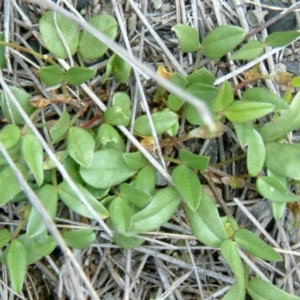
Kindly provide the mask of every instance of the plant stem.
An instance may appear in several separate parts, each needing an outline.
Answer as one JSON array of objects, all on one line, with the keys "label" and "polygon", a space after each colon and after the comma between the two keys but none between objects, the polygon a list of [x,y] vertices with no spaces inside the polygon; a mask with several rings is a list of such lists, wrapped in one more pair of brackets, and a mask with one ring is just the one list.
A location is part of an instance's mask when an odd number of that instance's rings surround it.
[{"label": "plant stem", "polygon": [[219,163],[213,165],[212,167],[217,168],[221,166],[226,165],[238,160],[245,158],[247,155],[244,153],[240,155],[232,158],[225,161],[223,161]]}]

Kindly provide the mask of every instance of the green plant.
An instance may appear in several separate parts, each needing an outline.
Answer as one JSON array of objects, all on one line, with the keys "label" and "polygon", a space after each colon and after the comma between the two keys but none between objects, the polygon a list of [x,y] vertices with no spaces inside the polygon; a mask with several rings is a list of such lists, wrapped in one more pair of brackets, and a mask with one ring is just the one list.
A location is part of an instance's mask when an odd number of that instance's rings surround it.
[{"label": "green plant", "polygon": [[[0,134],[0,140],[24,177],[29,183],[51,218],[55,218],[59,200],[82,218],[94,219],[95,215],[101,219],[113,230],[115,243],[125,248],[133,248],[144,243],[145,232],[155,230],[166,223],[180,206],[184,210],[193,233],[198,240],[206,245],[218,248],[232,270],[236,281],[223,299],[244,299],[246,291],[255,299],[297,299],[265,281],[248,276],[249,269],[243,265],[239,251],[241,247],[249,256],[277,262],[282,258],[274,249],[249,231],[239,227],[231,216],[220,217],[217,207],[211,197],[204,191],[198,177],[199,173],[209,178],[209,158],[180,150],[178,159],[165,157],[175,165],[171,175],[174,185],[158,188],[156,171],[141,152],[134,149],[126,153],[124,139],[117,127],[129,126],[131,118],[131,99],[125,92],[119,92],[114,95],[110,106],[103,114],[103,121],[98,128],[86,129],[91,122],[87,122],[80,127],[74,125],[84,112],[82,108],[73,118],[68,111],[62,112],[55,124],[42,124],[49,127],[50,139],[48,143],[54,150],[57,159],[61,162],[90,207],[82,203],[81,197],[66,180],[59,178],[57,167],[45,153],[38,138],[29,130],[22,115],[7,92],[2,92],[1,105],[4,116],[13,123],[4,127]],[[214,86],[215,76],[205,69],[198,69],[196,64],[194,72],[185,77],[177,73],[165,75],[176,85],[205,102],[210,109],[215,121],[215,131],[212,132],[192,105],[183,101],[179,96],[161,87],[156,88],[155,98],[160,104],[159,110],[151,114],[152,126],[146,114],[138,117],[134,121],[134,133],[148,143],[148,151],[154,150],[153,136],[158,135],[174,137],[178,132],[181,113],[193,127],[184,137],[162,140],[161,147],[192,138],[210,139],[221,135],[226,131],[226,118],[235,130],[242,147],[247,147],[247,158],[248,176],[256,180],[256,186],[261,195],[271,201],[275,219],[280,219],[286,203],[298,201],[298,196],[288,188],[299,184],[298,145],[285,144],[285,135],[300,127],[299,109],[300,97],[298,93],[291,102],[288,89],[285,100],[263,88],[253,88],[243,91],[241,100],[235,100],[235,92],[251,82],[266,78],[273,78],[278,83],[297,88],[300,78],[292,78],[286,73],[262,75],[254,68],[240,86],[233,88],[227,80],[218,88]],[[0,231],[1,246],[6,248],[0,260],[8,267],[15,292],[21,292],[26,267],[52,252],[57,245],[52,236],[47,233],[46,227],[37,210],[29,204],[3,154],[0,158],[0,194],[0,204],[4,205],[10,201],[24,201],[23,218],[13,235],[6,228]],[[63,97],[52,102],[65,102],[76,106],[76,100],[69,98],[68,84],[79,85],[95,77],[95,71],[85,67],[83,61],[102,57],[109,49],[85,30],[80,33],[76,25],[71,20],[52,12],[46,12],[40,20],[40,31],[44,45],[55,58],[66,59],[76,54],[82,66],[74,66],[66,71],[53,61],[44,59],[52,65],[41,68],[39,72],[41,80],[46,86],[61,85]],[[207,35],[201,45],[196,32],[193,28],[185,25],[175,25],[174,30],[184,53],[196,51],[199,59],[202,54],[211,59],[219,59],[243,42],[245,34],[241,28],[234,26],[220,26]],[[232,55],[232,59],[252,60],[262,53],[265,45],[273,47],[284,46],[299,36],[298,32],[273,33],[263,42],[249,41]],[[120,83],[128,81],[131,67],[116,54],[111,54],[102,83],[112,74]],[[95,235],[92,229],[82,229],[61,233],[69,247],[85,248],[93,242]],[[31,95],[16,87],[10,87],[10,90],[26,113],[33,120],[44,106],[32,100]],[[99,15],[88,22],[114,39],[117,33],[117,22],[109,15]],[[272,116],[272,120],[261,126],[256,120],[268,115]],[[27,233],[18,234],[25,224]],[[197,38],[191,40],[191,35]]]}]

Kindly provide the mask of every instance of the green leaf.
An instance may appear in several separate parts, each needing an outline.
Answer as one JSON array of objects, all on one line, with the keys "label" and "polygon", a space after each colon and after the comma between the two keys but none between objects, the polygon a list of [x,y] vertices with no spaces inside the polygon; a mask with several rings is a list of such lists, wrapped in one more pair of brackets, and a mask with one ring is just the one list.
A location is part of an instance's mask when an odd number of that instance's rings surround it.
[{"label": "green leaf", "polygon": [[129,97],[126,93],[120,92],[114,95],[112,103],[112,106],[107,109],[104,113],[104,115],[105,121],[113,125],[120,126],[118,125],[128,126],[130,122],[131,114],[131,108],[130,110],[131,101]]},{"label": "green leaf", "polygon": [[190,85],[194,83],[200,83],[210,85],[214,85],[214,83],[216,79],[214,75],[209,71],[205,68],[201,68],[201,69],[195,71],[185,77],[188,82],[189,86]]},{"label": "green leaf", "polygon": [[[170,93],[167,99],[168,105],[169,108],[174,111],[178,111],[181,107],[183,103],[183,100],[179,97],[173,93]],[[185,88],[188,83],[187,79],[185,77],[178,73],[174,73],[171,78],[171,82],[175,84],[177,86],[183,88]]]},{"label": "green leaf", "polygon": [[298,144],[282,144],[273,142],[266,145],[267,154],[266,159],[266,166],[271,170],[279,174],[296,180],[300,180],[300,162],[298,158],[299,157],[300,145]]},{"label": "green leaf", "polygon": [[146,165],[147,161],[146,157],[139,151],[136,152],[124,153],[123,156],[125,162],[128,167],[135,170],[139,170],[140,169]]},{"label": "green leaf", "polygon": [[115,54],[115,58],[112,63],[112,67],[111,71],[116,79],[121,83],[126,83],[130,75],[131,69],[131,65],[129,64],[120,57]]},{"label": "green leaf", "polygon": [[[61,199],[65,204],[68,207],[78,214],[91,219],[94,219],[94,217],[91,213],[86,207],[80,200],[77,194],[71,188],[68,183],[63,181],[63,182],[59,184],[58,189],[58,193]],[[110,215],[107,210],[89,191],[81,185],[77,183],[75,183],[77,187],[83,195],[87,201],[101,218],[106,218]]]},{"label": "green leaf", "polygon": [[269,34],[267,38],[265,39],[265,43],[267,46],[274,47],[282,47],[288,45],[300,36],[300,33],[297,31],[282,31],[280,32],[276,32]]},{"label": "green leaf", "polygon": [[257,40],[250,40],[240,49],[234,53],[231,57],[232,60],[252,60],[263,54],[264,50],[264,46],[263,43]]},{"label": "green leaf", "polygon": [[271,283],[258,278],[257,278],[250,280],[247,285],[247,290],[253,299],[254,300],[299,300],[299,297],[287,293],[281,290]]},{"label": "green leaf", "polygon": [[[178,118],[177,114],[168,109],[164,109],[164,110],[153,113],[151,116],[154,126],[156,132],[158,136],[159,135],[165,132],[173,126],[175,125],[178,120]],[[146,115],[142,115],[135,120],[134,131],[138,134],[142,136],[152,136],[151,128],[150,127],[148,118]]]},{"label": "green leaf", "polygon": [[42,185],[44,179],[43,164],[43,149],[39,141],[35,135],[31,133],[27,133],[23,138],[22,143],[22,154],[28,166],[32,172],[37,183],[39,187],[40,186]]},{"label": "green leaf", "polygon": [[227,292],[226,295],[220,300],[245,300],[245,290],[241,290],[239,286],[238,282],[235,282]]},{"label": "green leaf", "polygon": [[[0,48],[0,68],[2,69],[6,66],[5,51],[5,46],[1,45]],[[4,42],[5,41],[5,37],[3,32],[1,32],[0,35],[0,41]]]},{"label": "green leaf", "polygon": [[122,151],[113,148],[111,149],[106,149],[95,152],[93,160],[91,166],[88,168],[81,166],[80,169],[80,174],[84,181],[93,187],[103,189],[111,187],[121,183],[129,178],[134,175],[136,171],[128,168],[124,160]]},{"label": "green leaf", "polygon": [[300,86],[300,76],[296,76],[292,78],[291,80],[291,84],[294,88],[295,87],[299,88]]},{"label": "green leaf", "polygon": [[115,52],[109,59],[107,63],[106,69],[105,73],[102,78],[102,84],[104,84],[107,80],[109,77],[112,71],[113,65],[113,63],[116,57],[116,56]]},{"label": "green leaf", "polygon": [[94,150],[95,146],[95,142],[94,139],[90,133],[83,129],[78,127],[73,127],[69,129],[69,130],[67,138],[67,148],[71,157],[79,164],[82,166],[87,167],[91,166],[93,159]]},{"label": "green leaf", "polygon": [[65,79],[67,83],[74,85],[78,85],[82,84],[87,81],[91,79],[95,76],[96,72],[96,71],[89,68],[76,66],[77,67],[72,67],[67,70],[65,74]]},{"label": "green leaf", "polygon": [[112,201],[109,207],[109,210],[110,218],[114,226],[119,232],[124,234],[130,229],[132,222],[132,210],[129,204],[123,199],[119,197],[115,197]]},{"label": "green leaf", "polygon": [[235,231],[233,236],[236,243],[240,245],[243,249],[251,254],[264,260],[273,261],[281,261],[282,257],[270,246],[254,234],[245,229],[242,228]]},{"label": "green leaf", "polygon": [[[10,121],[16,124],[25,124],[25,122],[19,111],[15,106],[10,98],[4,93],[2,93],[1,98],[1,107],[3,115]],[[20,89],[15,87],[9,87],[12,93],[18,101],[21,106],[25,112],[28,116],[32,114],[35,110],[35,108],[34,107],[30,105],[29,101],[32,97],[31,95]]]},{"label": "green leaf", "polygon": [[[41,19],[39,21],[39,27],[44,46],[52,53],[55,57],[64,59],[68,58],[68,54],[65,48],[66,44],[71,55],[73,55],[76,53],[79,42],[79,34],[77,26],[73,21],[68,18],[58,14],[52,11],[48,11],[43,14]],[[61,36],[62,36],[64,41],[62,41]]]},{"label": "green leaf", "polygon": [[172,177],[174,184],[176,188],[184,199],[189,207],[194,211],[196,211],[200,203],[201,197],[201,185],[199,179],[195,173],[189,168],[185,166],[181,165],[183,166],[178,166],[174,169],[172,173]]},{"label": "green leaf", "polygon": [[63,70],[57,65],[53,65],[51,66],[43,67],[39,69],[39,74],[42,81],[46,86],[54,86],[59,84],[62,82],[64,74]]},{"label": "green leaf", "polygon": [[221,243],[221,240],[213,233],[200,216],[201,206],[199,206],[196,212],[195,212],[187,206],[186,205],[186,210],[187,218],[191,227],[192,232],[195,237],[201,242],[205,245],[212,247],[219,247]]},{"label": "green leaf", "polygon": [[118,233],[114,233],[113,240],[117,245],[124,249],[130,249],[135,248],[141,245],[144,241],[144,239],[133,237],[128,237]]},{"label": "green leaf", "polygon": [[121,150],[121,151],[125,151],[125,144],[123,139],[114,127],[108,124],[101,124],[98,130],[96,139],[97,143],[101,143],[101,149],[111,148],[115,148]]},{"label": "green leaf", "polygon": [[49,132],[53,143],[56,143],[63,139],[67,132],[69,128],[70,120],[70,116],[68,112],[67,111],[63,111],[59,119],[56,123],[50,130]]},{"label": "green leaf", "polygon": [[198,34],[196,30],[192,27],[187,25],[181,24],[177,24],[179,25],[175,25],[172,29],[175,33],[179,41],[180,46],[182,51],[185,52],[193,52],[197,50],[198,50],[199,46],[200,43]]},{"label": "green leaf", "polygon": [[262,176],[264,177],[259,177],[256,182],[256,186],[260,194],[264,197],[271,201],[285,203],[291,202],[295,202],[299,200],[299,197],[293,194],[285,187],[275,178],[270,177],[266,176]]},{"label": "green leaf", "polygon": [[180,149],[179,152],[179,157],[183,162],[186,166],[197,169],[201,171],[204,171],[207,167],[209,163],[209,157],[207,156],[202,156],[194,154],[186,150],[182,149]]},{"label": "green leaf", "polygon": [[155,190],[156,180],[157,180],[156,171],[152,166],[148,165],[147,165],[141,169],[137,174],[135,179],[133,183],[134,186],[140,190],[152,195],[154,195],[153,194]]},{"label": "green leaf", "polygon": [[274,105],[274,111],[280,111],[289,109],[289,106],[282,98],[275,94],[264,88],[258,87],[254,87],[246,90],[243,94],[243,100],[254,101],[260,102],[269,103]]},{"label": "green leaf", "polygon": [[19,127],[13,124],[7,124],[0,132],[0,140],[3,145],[6,149],[8,149],[15,145],[19,140],[21,136],[21,132]]},{"label": "green leaf", "polygon": [[204,39],[202,43],[202,50],[205,56],[211,59],[216,59],[220,58],[227,53],[233,49],[242,42],[245,36],[244,30],[240,27],[229,25],[223,25],[217,27],[207,35]]},{"label": "green leaf", "polygon": [[[84,29],[80,36],[79,47],[79,51],[84,59],[94,59],[102,57],[104,55],[108,48],[105,44],[100,41],[90,33]],[[115,19],[111,16],[107,14],[98,15],[93,17],[89,19],[88,23],[104,34],[112,40],[116,37],[118,25]]]},{"label": "green leaf", "polygon": [[16,293],[21,294],[23,284],[26,272],[27,264],[27,257],[26,248],[24,244],[18,239],[16,239],[12,241],[7,250],[7,257],[6,255],[7,266],[12,284],[13,288]]},{"label": "green leaf", "polygon": [[[43,242],[38,242],[37,239],[32,239],[32,242],[29,249],[27,249],[27,264],[30,264],[52,253],[53,250],[57,247],[57,243],[56,242],[52,236],[46,236],[46,240]],[[28,254],[29,250],[31,254]]]},{"label": "green leaf", "polygon": [[242,147],[246,147],[248,145],[250,138],[253,134],[253,130],[254,130],[252,122],[245,122],[241,123],[234,123],[234,127],[240,143]]},{"label": "green leaf", "polygon": [[248,141],[248,148],[247,163],[248,173],[252,176],[257,176],[261,171],[264,165],[266,156],[266,150],[264,142],[260,134],[254,129],[253,130]]},{"label": "green leaf", "polygon": [[300,94],[299,91],[294,98],[290,106],[290,109],[282,115],[274,122],[270,122],[264,125],[260,130],[262,136],[265,141],[273,141],[282,137],[294,130],[298,129],[300,126]]},{"label": "green leaf", "polygon": [[79,230],[68,231],[62,234],[62,236],[65,241],[69,247],[79,249],[83,249],[88,247],[92,244],[95,239],[95,234],[93,230],[91,229],[77,229]]},{"label": "green leaf", "polygon": [[241,293],[243,293],[245,289],[244,269],[243,266],[242,261],[238,252],[235,242],[229,239],[227,239],[222,242],[220,246],[221,253],[222,255],[229,265],[237,281],[237,284]]},{"label": "green leaf", "polygon": [[11,238],[11,234],[9,230],[5,228],[1,230],[0,231],[0,248],[4,247],[9,242]]},{"label": "green leaf", "polygon": [[231,104],[234,100],[234,95],[233,90],[231,85],[228,81],[224,81],[214,102],[212,106],[212,109],[214,112],[218,112],[223,110]]},{"label": "green leaf", "polygon": [[133,204],[138,207],[142,207],[146,205],[151,199],[152,198],[151,194],[150,194],[139,189],[132,185],[125,183],[123,183],[120,187],[120,194],[121,192],[123,198],[125,198]]},{"label": "green leaf", "polygon": [[[187,86],[186,91],[197,97],[206,103],[211,110],[212,104],[213,106],[213,100],[217,97],[219,90],[213,86],[206,84],[198,83],[194,83],[192,84]],[[200,125],[204,124],[203,120],[198,111],[197,111],[193,105],[186,103],[184,106],[184,113],[188,122],[194,125]]]},{"label": "green leaf", "polygon": [[[15,176],[13,172],[9,166],[8,166],[1,169],[0,174],[0,206],[4,205],[5,204],[14,198],[21,190],[21,189],[20,185]],[[23,165],[19,164],[17,164],[18,168],[21,172],[26,181],[27,179],[27,171]]]},{"label": "green leaf", "polygon": [[167,222],[171,218],[181,201],[181,196],[174,187],[168,187],[160,190],[155,194],[152,200],[144,209],[132,216],[132,230],[138,232],[155,230]]},{"label": "green leaf", "polygon": [[274,110],[274,105],[273,105],[269,103],[264,103],[252,101],[234,101],[234,102],[230,104],[231,105],[227,107],[224,112],[226,117],[232,122],[246,122],[252,120],[258,119]]},{"label": "green leaf", "polygon": [[[39,188],[36,194],[44,208],[45,208],[49,215],[53,220],[56,215],[58,197],[56,189],[51,185],[47,184]],[[36,236],[42,232],[47,229],[37,210],[33,207],[32,208],[28,219],[27,230],[27,236],[32,237]]]}]

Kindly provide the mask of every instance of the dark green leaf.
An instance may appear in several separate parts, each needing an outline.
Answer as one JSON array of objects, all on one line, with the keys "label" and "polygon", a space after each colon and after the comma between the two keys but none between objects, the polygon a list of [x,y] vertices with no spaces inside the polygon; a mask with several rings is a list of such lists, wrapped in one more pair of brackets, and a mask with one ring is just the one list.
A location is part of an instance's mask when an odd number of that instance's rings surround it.
[{"label": "dark green leaf", "polygon": [[[178,122],[178,118],[177,114],[168,109],[164,109],[164,110],[157,112],[156,112],[151,115],[155,130],[156,130],[157,135],[159,135],[165,132],[172,127]],[[143,116],[138,117],[135,121],[134,129],[136,133],[142,136],[152,136],[151,128],[150,127],[148,117],[145,115],[141,115]]]},{"label": "dark green leaf", "polygon": [[197,169],[201,171],[204,171],[207,167],[209,163],[209,157],[207,156],[202,156],[194,154],[186,150],[182,149],[180,149],[179,152],[179,156],[180,158],[186,166]]},{"label": "dark green leaf", "polygon": [[179,25],[175,25],[172,29],[175,33],[179,41],[181,49],[184,52],[192,52],[196,51],[199,47],[200,41],[199,42],[199,37],[197,32],[193,27],[183,24],[177,24]]},{"label": "dark green leaf", "polygon": [[76,67],[72,67],[68,69],[65,75],[65,79],[67,83],[74,85],[79,85],[91,79],[95,76],[96,72],[96,71],[85,67],[81,67],[77,66]]},{"label": "dark green leaf", "polygon": [[258,278],[256,278],[249,281],[247,286],[247,290],[253,299],[254,300],[299,300],[299,296],[294,296],[285,292],[281,290],[271,283]]},{"label": "dark green leaf", "polygon": [[[5,46],[1,45],[0,48],[0,68],[2,69],[6,66],[5,51]],[[4,34],[2,31],[0,34],[0,41],[4,42],[5,38]]]},{"label": "dark green leaf", "polygon": [[174,187],[168,187],[158,191],[154,196],[152,200],[144,209],[132,216],[132,230],[140,232],[145,231],[150,231],[158,228],[169,220],[174,213],[181,201],[181,196]]},{"label": "dark green leaf", "polygon": [[[67,206],[75,212],[90,219],[94,219],[93,215],[80,200],[77,194],[68,184],[68,183],[63,181],[63,182],[59,184],[58,188],[58,192],[61,199],[65,204]],[[75,183],[77,187],[89,203],[99,216],[101,218],[108,218],[109,214],[105,207],[101,203],[85,188],[81,184]]]},{"label": "dark green leaf", "polygon": [[232,60],[252,60],[263,54],[264,48],[264,44],[257,40],[250,40],[240,49],[234,53],[231,57]]},{"label": "dark green leaf", "polygon": [[6,149],[8,149],[15,145],[19,140],[21,136],[21,132],[19,127],[13,124],[7,124],[0,132],[0,140],[3,145]]},{"label": "dark green leaf", "polygon": [[[57,191],[52,185],[51,185],[47,184],[39,188],[36,194],[44,208],[45,208],[49,215],[53,220],[56,215],[58,198]],[[32,237],[36,236],[45,230],[46,230],[46,227],[37,210],[33,207],[32,208],[28,219],[27,230],[27,236]]]},{"label": "dark green leaf", "polygon": [[243,249],[251,254],[264,260],[273,261],[281,261],[282,257],[270,246],[258,237],[252,233],[245,229],[242,228],[235,231],[233,236],[236,243],[240,245]]},{"label": "dark green leaf", "polygon": [[9,230],[5,228],[0,231],[0,248],[4,247],[9,242],[11,238],[11,234]]},{"label": "dark green leaf", "polygon": [[152,195],[154,195],[153,194],[155,190],[156,180],[157,180],[156,171],[152,166],[148,165],[147,165],[141,169],[137,174],[135,179],[133,185],[140,190]]},{"label": "dark green leaf", "polygon": [[289,191],[286,187],[282,186],[279,181],[275,178],[264,176],[263,177],[259,177],[256,182],[256,186],[260,194],[264,197],[271,201],[278,202],[286,203],[291,202],[295,202],[299,200],[299,197],[298,197],[290,192]]},{"label": "dark green leaf", "polygon": [[266,159],[266,166],[271,170],[279,174],[293,179],[300,180],[300,162],[298,158],[299,157],[300,145],[298,144],[284,144],[272,142],[267,144],[266,147],[267,152]]},{"label": "dark green leaf", "polygon": [[[30,248],[28,249],[27,250],[27,264],[30,264],[38,260],[43,257],[47,256],[48,255],[57,247],[57,243],[56,242],[52,236],[47,236],[45,241],[43,242],[38,242],[37,239],[32,239],[32,242]],[[28,251],[29,251],[34,255],[30,256],[32,257],[28,256]],[[37,256],[40,258],[35,258],[33,257]]]},{"label": "dark green leaf", "polygon": [[141,190],[132,185],[125,183],[120,186],[120,192],[124,198],[125,198],[133,204],[138,207],[142,207],[144,206],[151,200],[152,196],[148,193]]},{"label": "dark green leaf", "polygon": [[[103,56],[108,49],[106,45],[100,41],[90,33],[84,30],[80,36],[79,49],[80,53],[84,59],[95,59]],[[104,34],[109,38],[113,40],[116,36],[118,27],[116,20],[111,16],[107,14],[98,15],[93,17],[89,19],[88,23],[100,31]]]},{"label": "dark green leaf", "polygon": [[51,66],[43,67],[39,69],[39,74],[42,81],[46,86],[54,86],[62,82],[63,76],[63,70],[57,65],[53,65]]},{"label": "dark green leaf", "polygon": [[243,94],[243,100],[253,101],[269,103],[274,105],[274,111],[280,111],[284,110],[289,109],[289,106],[282,98],[275,94],[264,88],[258,87],[254,87],[246,90]]},{"label": "dark green leaf", "polygon": [[43,165],[43,149],[39,141],[35,135],[30,133],[28,133],[23,137],[22,144],[22,154],[26,162],[33,174],[38,185],[39,186],[41,186],[43,182],[44,178]]},{"label": "dark green leaf", "polygon": [[231,104],[234,100],[234,95],[233,90],[229,82],[228,81],[224,81],[214,102],[212,106],[212,110],[215,112],[218,112],[223,110]]},{"label": "dark green leaf", "polygon": [[62,237],[64,239],[68,246],[74,248],[79,249],[83,249],[89,247],[95,239],[95,234],[93,230],[91,229],[77,229],[79,230],[70,231],[63,233]]},{"label": "dark green leaf", "polygon": [[246,122],[248,121],[257,119],[273,111],[275,106],[269,103],[265,103],[250,101],[235,101],[229,105],[225,110],[224,112],[226,117],[232,122]]},{"label": "dark green leaf", "polygon": [[[55,57],[64,59],[68,58],[68,53],[65,48],[65,45],[67,45],[69,49],[70,54],[73,55],[76,53],[79,42],[79,34],[77,26],[73,21],[68,18],[58,14],[52,11],[46,11],[43,15],[39,22],[39,27],[41,35],[44,45]],[[63,37],[64,41],[60,38]]]},{"label": "dark green leaf", "polygon": [[128,167],[135,170],[139,170],[140,169],[146,165],[147,161],[146,157],[139,151],[136,152],[124,153],[123,156],[125,162]]},{"label": "dark green leaf", "polygon": [[67,132],[69,128],[70,120],[70,116],[68,112],[67,111],[63,111],[59,119],[55,125],[51,128],[49,132],[53,143],[56,143],[62,139],[63,139]]},{"label": "dark green leaf", "polygon": [[125,151],[125,144],[123,139],[114,127],[108,124],[101,124],[98,130],[97,135],[97,139],[96,137],[97,143],[101,143],[101,149],[111,148],[115,148],[121,150],[121,151]]},{"label": "dark green leaf", "polygon": [[131,65],[129,64],[120,57],[115,54],[116,56],[112,63],[112,70],[111,70],[115,78],[121,83],[126,83],[130,75],[131,69]]},{"label": "dark green leaf", "polygon": [[[10,121],[16,124],[25,124],[25,122],[23,118],[18,110],[13,103],[13,101],[3,93],[2,92],[1,99],[1,107],[3,115]],[[31,95],[20,89],[15,87],[9,87],[12,93],[18,101],[21,106],[27,115],[31,115],[34,111],[35,109],[34,107],[30,105],[29,101],[32,97]]]},{"label": "dark green leaf", "polygon": [[245,290],[240,289],[238,282],[235,282],[231,287],[226,294],[221,300],[245,300]]},{"label": "dark green leaf", "polygon": [[113,241],[119,246],[124,249],[130,249],[135,248],[141,245],[144,241],[144,239],[133,237],[128,237],[118,233],[115,233],[113,237]]},{"label": "dark green leaf", "polygon": [[81,166],[80,169],[80,174],[84,181],[93,187],[103,189],[108,188],[121,183],[129,178],[134,175],[136,171],[128,168],[124,160],[122,151],[113,148],[111,149],[106,149],[95,152],[93,160],[91,166],[88,168]]},{"label": "dark green leaf", "polygon": [[234,127],[240,143],[242,147],[246,147],[248,145],[251,135],[252,137],[253,131],[253,123],[251,122],[245,122],[241,123],[234,123]]},{"label": "dark green leaf", "polygon": [[285,46],[289,44],[300,36],[300,33],[297,31],[282,31],[280,32],[276,32],[269,34],[267,38],[265,40],[266,45],[272,47],[281,47]]},{"label": "dark green leaf", "polygon": [[172,174],[172,178],[175,186],[189,207],[194,211],[196,211],[200,203],[201,197],[201,185],[199,179],[195,173],[189,168],[185,166],[181,165],[183,166],[178,166],[173,170]]},{"label": "dark green leaf", "polygon": [[68,133],[67,140],[67,148],[71,157],[79,164],[82,166],[87,167],[91,166],[93,159],[94,150],[95,146],[95,142],[94,139],[90,133],[83,129],[78,127],[71,127]]},{"label": "dark green leaf", "polygon": [[186,75],[186,80],[187,80],[189,85],[193,84],[194,83],[200,83],[210,85],[214,85],[214,83],[216,79],[214,75],[209,71],[205,68],[201,68],[201,69],[195,71],[187,76]]},{"label": "dark green leaf", "polygon": [[[173,93],[170,93],[167,99],[168,105],[170,109],[174,111],[178,111],[181,107],[183,103],[183,100],[179,97]],[[178,73],[174,73],[171,78],[171,82],[178,86],[182,88],[185,88],[188,83],[187,79],[185,77]]]},{"label": "dark green leaf", "polygon": [[223,25],[217,27],[207,35],[204,39],[202,43],[202,48],[203,52],[208,58],[212,59],[216,59],[220,58],[227,53],[232,50],[244,40],[245,34],[244,30],[240,27],[229,25]]},{"label": "dark green leaf", "polygon": [[16,293],[21,294],[23,284],[26,272],[27,264],[27,257],[26,248],[24,244],[18,239],[14,239],[8,247],[6,256],[7,266],[12,284],[13,288]]}]

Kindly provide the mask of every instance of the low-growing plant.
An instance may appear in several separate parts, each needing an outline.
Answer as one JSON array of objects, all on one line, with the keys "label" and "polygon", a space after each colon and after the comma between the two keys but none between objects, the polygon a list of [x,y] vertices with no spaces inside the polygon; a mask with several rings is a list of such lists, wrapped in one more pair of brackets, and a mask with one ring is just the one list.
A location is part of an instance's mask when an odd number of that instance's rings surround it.
[{"label": "low-growing plant", "polygon": [[[199,179],[199,175],[208,176],[209,157],[197,155],[182,149],[178,151],[178,159],[164,157],[173,163],[171,174],[173,184],[165,187],[158,187],[156,170],[139,150],[133,149],[127,152],[124,139],[117,126],[129,126],[131,119],[131,100],[127,93],[119,92],[114,94],[110,105],[101,117],[101,125],[87,130],[92,121],[76,127],[75,122],[85,113],[85,107],[76,99],[71,98],[68,91],[69,84],[77,86],[93,78],[96,72],[84,65],[88,60],[101,58],[109,49],[84,29],[81,33],[73,21],[49,10],[40,19],[39,28],[44,46],[53,57],[30,52],[43,58],[49,65],[38,70],[41,81],[45,86],[59,86],[63,93],[49,100],[31,94],[11,85],[10,90],[28,116],[34,121],[39,112],[52,103],[64,103],[80,110],[73,118],[68,110],[62,112],[57,120],[42,125],[47,127],[50,138],[49,145],[95,213],[93,213],[81,202],[80,197],[65,180],[61,179],[53,162],[45,153],[38,138],[30,131],[14,102],[4,91],[1,96],[1,110],[10,123],[0,131],[0,141],[53,220],[56,216],[59,202],[63,202],[69,209],[83,218],[94,219],[95,214],[106,221],[107,226],[114,232],[113,239],[116,244],[124,248],[134,248],[145,242],[144,232],[156,230],[170,219],[179,207],[183,209],[194,236],[202,243],[208,246],[218,248],[234,274],[236,281],[222,299],[245,299],[246,292],[254,299],[298,299],[264,280],[249,275],[248,267],[242,263],[240,251],[244,251],[251,258],[256,257],[269,261],[281,261],[281,257],[271,246],[245,228],[240,228],[231,215],[221,217],[214,201],[204,190]],[[212,132],[194,107],[176,95],[159,86],[154,94],[155,101],[160,103],[159,110],[151,114],[153,128],[145,114],[134,119],[133,133],[143,141],[150,152],[154,152],[153,134],[163,136],[162,147],[193,138],[210,139],[222,135],[230,125],[235,131],[241,147],[246,150],[247,176],[255,181],[258,192],[272,203],[274,219],[279,220],[283,214],[286,204],[299,201],[299,197],[290,187],[298,186],[300,178],[299,145],[287,142],[287,135],[300,127],[300,93],[292,99],[291,87],[299,87],[300,79],[285,72],[261,76],[256,67],[248,71],[248,77],[238,86],[233,87],[227,80],[219,87],[214,86],[215,76],[205,68],[200,69],[195,64],[195,71],[186,76],[176,73],[169,73],[161,66],[158,73],[180,88],[204,101],[210,109],[215,122],[215,131]],[[11,201],[24,203],[19,224],[13,234],[7,229],[0,230],[0,246],[4,249],[0,261],[8,267],[14,291],[21,293],[27,266],[39,260],[53,251],[57,245],[37,211],[28,200],[2,153],[0,159],[0,204],[4,205]],[[183,52],[196,52],[197,64],[203,54],[208,58],[216,60],[239,47],[230,57],[234,60],[252,60],[263,54],[265,46],[280,47],[287,45],[299,37],[300,32],[281,32],[270,34],[265,41],[250,40],[244,44],[245,33],[242,28],[229,25],[217,27],[200,42],[197,32],[192,27],[180,24],[173,28]],[[112,53],[102,80],[103,84],[111,74],[121,83],[126,83],[130,75],[131,66],[117,55]],[[69,247],[82,249],[89,246],[96,238],[92,228],[60,232]],[[118,28],[115,19],[107,14],[90,18],[89,23],[112,39],[116,37]],[[286,96],[281,97],[262,87],[247,88],[247,84],[266,78],[272,79],[277,83],[287,86]],[[55,59],[69,59],[76,54],[80,66],[73,66],[65,71]],[[223,180],[233,187],[243,187],[245,175],[228,177]],[[185,136],[177,137],[180,120],[183,116],[192,127]],[[237,99],[235,93],[239,89],[243,98]],[[1,45],[15,47],[2,41]],[[25,225],[27,231],[19,233]]]}]

